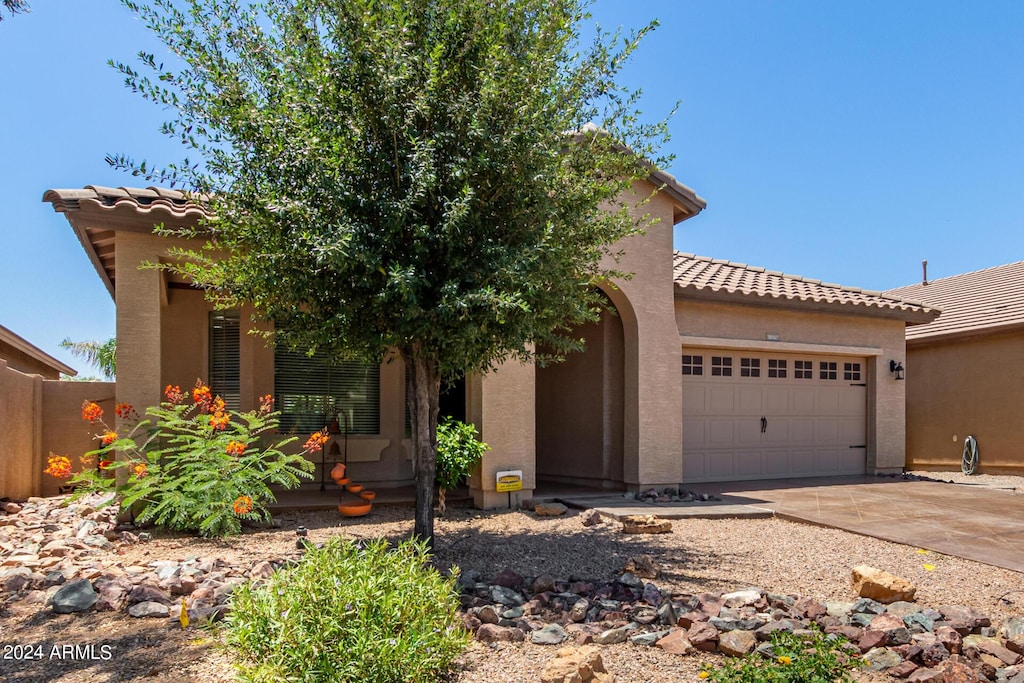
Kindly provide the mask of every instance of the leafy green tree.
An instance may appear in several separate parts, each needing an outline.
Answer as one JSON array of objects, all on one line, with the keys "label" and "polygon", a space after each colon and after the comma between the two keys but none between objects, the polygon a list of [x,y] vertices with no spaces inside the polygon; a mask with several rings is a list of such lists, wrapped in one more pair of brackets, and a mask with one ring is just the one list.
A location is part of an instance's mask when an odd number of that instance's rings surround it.
[{"label": "leafy green tree", "polygon": [[[30,11],[28,3],[24,0],[2,0],[3,5],[12,15]],[[2,12],[0,12],[0,21],[2,21],[4,17]]]},{"label": "leafy green tree", "polygon": [[91,365],[95,366],[103,375],[105,380],[110,381],[114,380],[116,375],[116,338],[111,338],[103,342],[91,340],[89,341],[73,342],[70,338],[66,338],[59,343],[60,348],[68,350],[76,357],[84,360]]},{"label": "leafy green tree", "polygon": [[197,230],[172,234],[208,239],[205,249],[172,251],[181,272],[206,289],[208,296],[224,306],[252,301],[261,317],[275,322],[276,342],[380,362],[394,352],[407,370],[417,496],[414,535],[432,542],[438,401],[441,379],[467,372],[487,372],[509,358],[530,360],[537,342],[557,356],[582,348],[568,333],[575,324],[598,317],[601,304],[594,284],[620,274],[606,268],[612,244],[647,227],[633,216],[632,181],[647,176],[667,133],[667,122],[643,123],[637,110],[638,94],[616,83],[625,62],[654,23],[627,35],[600,30],[584,44],[588,0],[186,0],[125,1],[181,60],[167,69],[150,54],[140,54],[141,67],[116,62],[129,87],[172,112],[163,132],[180,140],[196,157],[158,170],[121,155],[110,162],[147,178],[189,189],[208,202],[210,218]]}]

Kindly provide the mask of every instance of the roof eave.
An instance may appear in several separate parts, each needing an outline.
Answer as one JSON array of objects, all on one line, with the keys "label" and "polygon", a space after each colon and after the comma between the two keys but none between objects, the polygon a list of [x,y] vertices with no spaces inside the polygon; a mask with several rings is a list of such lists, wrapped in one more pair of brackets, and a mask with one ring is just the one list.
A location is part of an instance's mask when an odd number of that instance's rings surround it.
[{"label": "roof eave", "polygon": [[917,336],[908,336],[906,342],[908,346],[923,346],[933,343],[940,343],[961,341],[998,334],[1009,333],[1024,330],[1024,321],[1017,321],[1009,323],[981,326],[969,329],[959,329]]},{"label": "roof eave", "polygon": [[925,310],[920,309],[914,310],[865,304],[845,303],[765,295],[737,290],[713,289],[703,287],[685,286],[675,283],[675,295],[678,299],[776,308],[807,312],[820,312],[865,317],[900,320],[909,325],[925,324],[932,321],[938,317],[939,311],[931,309]]},{"label": "roof eave", "polygon": [[78,371],[48,354],[4,326],[0,325],[0,340],[36,360],[56,370],[61,373],[72,376],[76,376]]}]

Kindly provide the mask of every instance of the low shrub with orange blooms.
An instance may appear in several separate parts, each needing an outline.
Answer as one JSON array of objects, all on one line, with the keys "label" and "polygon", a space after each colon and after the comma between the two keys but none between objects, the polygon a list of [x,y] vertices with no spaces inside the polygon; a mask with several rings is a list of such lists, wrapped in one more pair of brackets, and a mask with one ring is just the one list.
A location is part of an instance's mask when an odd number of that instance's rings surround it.
[{"label": "low shrub with orange blooms", "polygon": [[253,508],[253,503],[252,498],[246,495],[242,495],[235,500],[233,506],[233,511],[239,515],[244,515],[250,513]]},{"label": "low shrub with orange blooms", "polygon": [[[223,398],[214,394],[209,386],[198,380],[190,395],[170,383],[164,390],[165,402],[147,408],[142,419],[127,403],[117,403],[113,411],[121,420],[116,430],[103,422],[103,410],[94,402],[85,402],[81,414],[98,425],[99,448],[84,455],[82,463],[99,461],[98,466],[85,467],[69,481],[74,487],[73,497],[95,492],[113,493],[110,502],[132,511],[137,522],[214,537],[240,533],[243,520],[271,521],[268,504],[274,500],[269,483],[291,489],[312,476],[313,464],[301,454],[286,454],[280,449],[298,440],[294,435],[260,446],[266,435],[278,433],[279,420],[270,395],[259,398],[259,409],[243,413],[229,411]],[[54,459],[46,472],[61,477],[70,475],[70,460]],[[110,476],[122,467],[126,476]],[[119,451],[116,461],[113,457],[113,448]]]},{"label": "low shrub with orange blooms", "polygon": [[330,438],[325,431],[316,431],[307,440],[303,446],[303,450],[309,453],[319,452]]},{"label": "low shrub with orange blooms", "polygon": [[82,419],[94,423],[102,419],[103,414],[103,410],[97,403],[87,400],[83,402],[82,409]]},{"label": "low shrub with orange blooms", "polygon": [[172,385],[168,384],[164,391],[165,399],[172,404],[176,405],[181,403],[184,399],[184,394],[179,385]]},{"label": "low shrub with orange blooms", "polygon": [[63,479],[68,478],[71,474],[72,467],[70,459],[66,456],[56,455],[51,452],[50,456],[48,459],[48,466],[43,472],[56,478]]}]

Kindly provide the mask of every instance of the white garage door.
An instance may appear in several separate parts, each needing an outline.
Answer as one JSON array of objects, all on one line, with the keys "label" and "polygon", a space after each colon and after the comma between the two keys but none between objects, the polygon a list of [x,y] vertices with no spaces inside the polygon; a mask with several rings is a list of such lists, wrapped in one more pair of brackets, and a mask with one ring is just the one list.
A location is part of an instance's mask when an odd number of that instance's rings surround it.
[{"label": "white garage door", "polygon": [[866,359],[856,358],[688,348],[683,350],[683,482],[698,482],[859,474],[865,473],[866,395]]}]

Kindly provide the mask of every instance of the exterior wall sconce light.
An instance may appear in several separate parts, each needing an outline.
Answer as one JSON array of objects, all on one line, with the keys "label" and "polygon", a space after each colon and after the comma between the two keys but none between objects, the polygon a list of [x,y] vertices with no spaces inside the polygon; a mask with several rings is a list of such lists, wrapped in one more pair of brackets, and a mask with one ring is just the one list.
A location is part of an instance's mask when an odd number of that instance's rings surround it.
[{"label": "exterior wall sconce light", "polygon": [[894,360],[890,360],[889,366],[890,372],[895,374],[895,381],[904,380],[905,378],[904,374],[905,372],[904,368],[901,362]]}]

